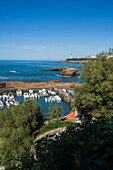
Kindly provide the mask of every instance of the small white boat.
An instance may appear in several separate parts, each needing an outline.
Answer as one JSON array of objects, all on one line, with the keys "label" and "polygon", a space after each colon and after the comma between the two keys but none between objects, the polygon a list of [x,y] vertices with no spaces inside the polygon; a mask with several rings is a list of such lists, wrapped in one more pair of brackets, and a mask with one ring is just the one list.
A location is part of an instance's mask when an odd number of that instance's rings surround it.
[{"label": "small white boat", "polygon": [[48,102],[48,98],[46,96],[45,100],[46,104]]},{"label": "small white boat", "polygon": [[8,99],[11,100],[15,99],[14,98],[14,97],[13,93],[9,93],[8,95]]},{"label": "small white boat", "polygon": [[44,92],[42,93],[44,97],[48,96],[47,92]]},{"label": "small white boat", "polygon": [[41,97],[39,93],[38,96],[39,99]]},{"label": "small white boat", "polygon": [[49,95],[51,92],[51,90],[48,90]]},{"label": "small white boat", "polygon": [[56,101],[54,97],[52,97],[50,98],[51,102],[55,102]]},{"label": "small white boat", "polygon": [[35,92],[34,95],[35,98],[38,98],[38,93]]},{"label": "small white boat", "polygon": [[66,89],[62,89],[62,92],[66,93]]},{"label": "small white boat", "polygon": [[28,92],[25,92],[23,95],[24,99],[29,99],[29,95]]},{"label": "small white boat", "polygon": [[17,96],[22,96],[22,91],[21,90],[17,90],[16,93]]},{"label": "small white boat", "polygon": [[46,102],[51,102],[51,98],[49,97],[45,97],[45,102],[48,103]]},{"label": "small white boat", "polygon": [[51,91],[51,95],[55,95],[57,94],[53,91]]},{"label": "small white boat", "polygon": [[29,97],[32,98],[36,97],[35,96],[33,93],[29,93]]},{"label": "small white boat", "polygon": [[11,104],[10,105],[10,100],[6,100],[6,105],[8,108]]},{"label": "small white boat", "polygon": [[19,105],[19,103],[16,98],[15,97],[13,101],[13,105],[16,105],[14,106]]},{"label": "small white boat", "polygon": [[4,107],[4,105],[2,101],[0,99],[0,108]]},{"label": "small white boat", "polygon": [[46,92],[46,89],[42,89],[42,92]]},{"label": "small white boat", "polygon": [[13,100],[8,100],[7,99],[6,104],[9,108],[9,106],[14,105],[16,106],[20,104],[19,103],[16,99],[15,97]]},{"label": "small white boat", "polygon": [[55,96],[54,96],[56,100],[57,101],[61,101],[61,98],[57,95]]},{"label": "small white boat", "polygon": [[33,90],[29,90],[29,93],[32,94],[33,94]]},{"label": "small white boat", "polygon": [[9,97],[8,96],[7,93],[3,93],[2,97],[4,101],[5,100]]}]

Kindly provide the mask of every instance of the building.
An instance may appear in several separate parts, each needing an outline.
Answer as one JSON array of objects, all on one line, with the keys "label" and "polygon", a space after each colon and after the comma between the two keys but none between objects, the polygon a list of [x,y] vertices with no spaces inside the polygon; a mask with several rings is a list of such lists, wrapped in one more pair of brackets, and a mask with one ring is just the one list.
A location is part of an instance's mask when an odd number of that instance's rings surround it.
[{"label": "building", "polygon": [[72,54],[70,54],[70,59],[72,59]]}]

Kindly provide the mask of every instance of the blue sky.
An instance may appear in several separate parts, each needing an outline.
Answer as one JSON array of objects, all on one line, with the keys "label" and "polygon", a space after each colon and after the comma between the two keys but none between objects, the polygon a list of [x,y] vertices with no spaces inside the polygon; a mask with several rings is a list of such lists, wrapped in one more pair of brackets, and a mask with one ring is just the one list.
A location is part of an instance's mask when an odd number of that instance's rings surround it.
[{"label": "blue sky", "polygon": [[80,1],[72,0],[0,0],[0,59],[33,60],[60,60],[65,59],[70,56],[71,52],[73,55],[73,57],[84,57],[90,55],[95,55],[100,52],[108,50],[109,48],[113,48],[113,1],[111,0],[104,1],[98,0],[78,0]]}]

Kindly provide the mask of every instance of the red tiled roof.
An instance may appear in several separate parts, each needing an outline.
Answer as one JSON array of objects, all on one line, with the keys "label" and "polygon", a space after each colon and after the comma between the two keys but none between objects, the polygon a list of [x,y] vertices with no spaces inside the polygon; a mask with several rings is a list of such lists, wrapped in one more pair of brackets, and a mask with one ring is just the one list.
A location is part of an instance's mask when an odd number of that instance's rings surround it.
[{"label": "red tiled roof", "polygon": [[71,113],[61,119],[61,120],[66,121],[70,121],[68,120],[75,121],[75,112],[74,112],[72,113]]}]

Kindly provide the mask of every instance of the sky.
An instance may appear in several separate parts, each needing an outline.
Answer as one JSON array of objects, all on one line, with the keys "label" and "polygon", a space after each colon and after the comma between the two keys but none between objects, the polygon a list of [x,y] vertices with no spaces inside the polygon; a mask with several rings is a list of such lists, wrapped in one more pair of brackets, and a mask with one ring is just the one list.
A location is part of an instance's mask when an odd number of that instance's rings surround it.
[{"label": "sky", "polygon": [[106,51],[110,48],[113,48],[113,0],[51,0],[0,0],[0,60],[62,60],[70,57],[71,52],[73,57],[79,57],[92,56],[98,54],[99,52]]}]

